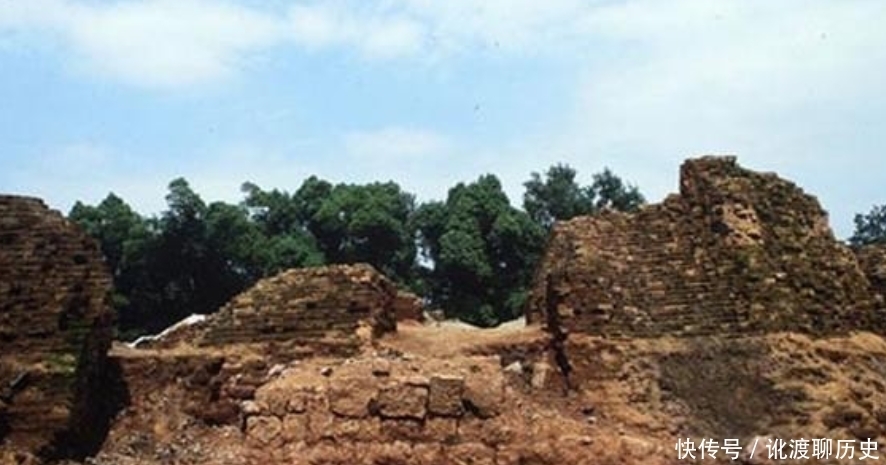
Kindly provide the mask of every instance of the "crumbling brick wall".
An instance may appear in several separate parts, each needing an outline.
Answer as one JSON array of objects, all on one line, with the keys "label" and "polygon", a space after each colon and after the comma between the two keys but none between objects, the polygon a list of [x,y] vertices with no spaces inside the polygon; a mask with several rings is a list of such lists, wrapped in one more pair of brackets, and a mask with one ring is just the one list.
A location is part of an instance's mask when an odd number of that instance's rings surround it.
[{"label": "crumbling brick wall", "polygon": [[9,447],[46,456],[73,456],[85,454],[101,440],[101,383],[106,371],[106,353],[111,343],[112,313],[107,301],[111,280],[96,242],[57,212],[50,210],[38,199],[3,195],[0,199],[0,389],[5,407],[0,409],[0,425],[6,425],[0,435]]},{"label": "crumbling brick wall", "polygon": [[479,357],[464,360],[458,366],[393,358],[374,357],[362,359],[351,359],[351,363],[330,367],[326,373],[301,373],[297,376],[286,376],[259,389],[251,406],[247,407],[245,428],[248,435],[259,442],[274,444],[305,442],[314,445],[324,440],[363,442],[409,441],[443,443],[454,440],[459,423],[496,418],[502,411],[505,392],[504,379],[498,358],[492,357]]},{"label": "crumbling brick wall", "polygon": [[872,292],[877,293],[878,304],[882,307],[886,298],[886,244],[872,244],[856,248],[855,252],[862,270],[867,277],[870,283]]},{"label": "crumbling brick wall", "polygon": [[247,443],[253,447],[272,450],[281,462],[293,463],[581,463],[575,457],[588,455],[588,423],[543,408],[523,398],[512,389],[498,357],[457,357],[446,361],[389,355],[355,359],[327,368],[323,375],[298,366],[261,387],[256,393],[254,401],[244,402],[244,427]]},{"label": "crumbling brick wall", "polygon": [[338,265],[290,270],[259,282],[252,288],[236,297],[212,317],[201,341],[202,345],[220,345],[232,343],[252,343],[275,342],[298,345],[315,354],[354,355],[363,344],[384,333],[396,330],[395,304],[397,297],[396,285],[369,265],[357,264],[353,265]]},{"label": "crumbling brick wall", "polygon": [[589,334],[636,336],[721,334],[793,330],[816,334],[875,326],[873,295],[853,253],[835,239],[828,225],[827,215],[815,198],[774,174],[753,172],[739,166],[734,157],[705,157],[686,161],[681,168],[680,193],[631,215],[608,211],[593,217],[581,217],[556,224],[535,281],[526,319]]},{"label": "crumbling brick wall", "polygon": [[499,355],[450,355],[444,359],[381,349],[349,358],[323,357],[273,364],[264,357],[234,353],[225,356],[208,352],[149,354],[124,350],[112,355],[120,358],[132,399],[130,407],[117,420],[99,459],[99,463],[241,463],[440,464],[461,463],[508,464],[535,463],[540,465],[584,463],[592,455],[592,425],[585,414],[566,407],[569,400],[547,390],[547,382],[555,382],[553,370],[545,361],[525,359],[509,363]]}]

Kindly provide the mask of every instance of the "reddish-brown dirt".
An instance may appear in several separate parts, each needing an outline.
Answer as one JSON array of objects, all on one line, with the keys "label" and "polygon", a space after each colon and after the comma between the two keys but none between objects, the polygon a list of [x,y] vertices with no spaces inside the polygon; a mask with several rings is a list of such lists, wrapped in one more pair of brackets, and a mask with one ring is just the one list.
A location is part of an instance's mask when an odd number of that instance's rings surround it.
[{"label": "reddish-brown dirt", "polygon": [[[229,347],[225,350],[181,347],[171,351],[141,351],[118,347],[111,354],[124,368],[131,403],[118,418],[96,463],[252,463],[361,464],[390,463],[589,464],[678,463],[674,447],[678,438],[738,439],[743,446],[764,439],[821,438],[886,441],[886,340],[868,332],[824,339],[787,332],[727,339],[705,337],[618,339],[578,335],[565,346],[571,364],[570,389],[566,389],[559,370],[545,354],[548,337],[536,327],[473,331],[445,324],[438,326],[404,325],[397,335],[388,335],[363,353],[351,358],[313,358],[269,367],[257,346]],[[744,451],[743,463],[768,463]],[[454,390],[437,389],[451,381]]]}]

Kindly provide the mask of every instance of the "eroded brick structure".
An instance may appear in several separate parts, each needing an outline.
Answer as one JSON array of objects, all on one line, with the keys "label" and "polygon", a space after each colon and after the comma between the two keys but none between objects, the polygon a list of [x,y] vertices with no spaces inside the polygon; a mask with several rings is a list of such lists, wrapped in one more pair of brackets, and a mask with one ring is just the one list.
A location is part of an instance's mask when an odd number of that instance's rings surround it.
[{"label": "eroded brick structure", "polygon": [[386,332],[396,330],[395,302],[398,294],[395,284],[368,265],[340,265],[290,270],[259,282],[252,288],[233,299],[212,318],[201,341],[203,345],[274,342],[300,346],[311,354],[326,353],[341,355],[351,355],[357,352],[362,344]]},{"label": "eroded brick structure", "polygon": [[791,330],[816,334],[875,326],[874,297],[853,253],[835,239],[818,200],[774,174],[753,172],[738,166],[734,157],[705,157],[686,161],[681,168],[680,194],[669,196],[662,204],[649,205],[633,215],[609,211],[594,217],[582,217],[556,224],[536,280],[527,314],[530,322],[542,321],[555,328],[593,334],[636,336],[722,334]]},{"label": "eroded brick structure", "polygon": [[106,354],[111,342],[112,313],[107,301],[111,280],[96,242],[57,212],[50,210],[38,199],[2,195],[0,199],[0,388],[2,396],[0,412],[0,448],[8,447],[49,456],[59,456],[85,454],[100,441],[101,415],[102,380],[106,370]]},{"label": "eroded brick structure", "polygon": [[433,445],[458,442],[460,435],[467,442],[481,443],[489,438],[482,435],[480,428],[498,417],[504,408],[505,384],[498,357],[461,358],[452,363],[430,360],[373,357],[356,359],[330,370],[328,376],[298,371],[263,386],[256,392],[254,409],[246,413],[246,434],[257,442],[278,447],[288,444],[304,443],[312,447],[326,441],[357,446],[363,443],[392,443],[396,441]]},{"label": "eroded brick structure", "polygon": [[881,306],[886,298],[886,244],[873,244],[860,247],[855,250],[860,266],[870,282],[872,292],[878,294],[878,300]]}]

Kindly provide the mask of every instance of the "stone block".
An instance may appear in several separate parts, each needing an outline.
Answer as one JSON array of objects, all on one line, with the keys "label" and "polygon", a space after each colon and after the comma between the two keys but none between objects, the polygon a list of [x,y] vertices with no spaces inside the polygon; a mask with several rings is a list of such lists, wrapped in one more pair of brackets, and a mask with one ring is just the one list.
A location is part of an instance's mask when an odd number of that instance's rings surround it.
[{"label": "stone block", "polygon": [[380,390],[377,401],[376,407],[378,412],[383,418],[396,419],[411,419],[420,420],[424,419],[427,413],[428,399],[428,388],[409,384],[401,381],[392,383],[385,386]]},{"label": "stone block", "polygon": [[369,407],[378,394],[377,381],[372,377],[351,376],[347,377],[336,378],[331,381],[329,392],[329,398],[330,410],[336,415],[353,418],[364,418],[369,416]]},{"label": "stone block", "polygon": [[431,376],[429,383],[428,411],[435,415],[456,417],[461,416],[464,412],[462,397],[465,389],[465,381],[463,377],[459,376]]},{"label": "stone block", "polygon": [[384,439],[388,441],[399,441],[416,442],[423,441],[425,438],[423,426],[421,421],[413,419],[381,419],[381,432]]},{"label": "stone block", "polygon": [[466,377],[463,398],[467,409],[474,415],[481,418],[490,418],[498,415],[501,411],[504,400],[504,377],[495,359],[479,359],[471,367],[471,373]]}]

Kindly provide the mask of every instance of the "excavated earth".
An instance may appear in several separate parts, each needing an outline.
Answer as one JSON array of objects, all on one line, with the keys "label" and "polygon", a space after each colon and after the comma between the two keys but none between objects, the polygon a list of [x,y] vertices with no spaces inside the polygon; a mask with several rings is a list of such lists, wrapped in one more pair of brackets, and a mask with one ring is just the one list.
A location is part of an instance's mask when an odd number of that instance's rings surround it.
[{"label": "excavated earth", "polygon": [[[758,438],[822,438],[886,441],[886,340],[864,331],[841,337],[817,338],[788,332],[723,340],[715,337],[622,339],[588,336],[571,339],[566,349],[572,367],[569,389],[547,352],[549,337],[537,327],[512,327],[495,331],[402,324],[399,333],[383,337],[370,351],[351,358],[315,358],[276,365],[267,363],[262,352],[243,347],[214,350],[184,348],[165,351],[141,351],[118,346],[112,352],[127,378],[128,405],[121,411],[95,464],[169,463],[266,464],[586,464],[679,463],[674,447],[678,438],[737,438],[743,446]],[[232,381],[221,387],[213,384],[233,372],[244,398],[227,409],[218,406],[219,391],[233,390]],[[741,463],[770,463],[746,452],[741,454]],[[803,460],[796,463],[832,463]]]}]

